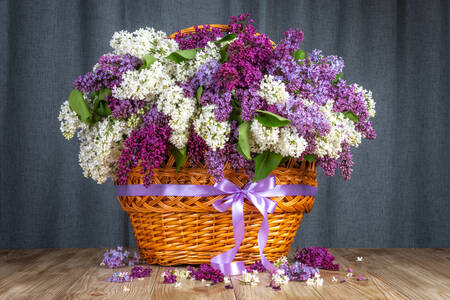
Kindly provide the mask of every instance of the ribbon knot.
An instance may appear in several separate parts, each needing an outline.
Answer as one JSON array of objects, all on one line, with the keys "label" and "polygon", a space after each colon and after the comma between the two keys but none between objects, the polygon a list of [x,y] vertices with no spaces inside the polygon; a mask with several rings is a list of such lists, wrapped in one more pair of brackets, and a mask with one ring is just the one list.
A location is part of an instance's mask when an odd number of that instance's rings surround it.
[{"label": "ribbon knot", "polygon": [[269,230],[268,219],[268,213],[273,213],[276,207],[277,203],[263,195],[265,191],[273,189],[276,185],[274,176],[270,176],[258,182],[246,184],[242,189],[226,179],[214,185],[215,188],[230,196],[218,200],[213,203],[214,208],[221,212],[226,212],[231,206],[232,212],[233,231],[235,242],[235,246],[231,249],[212,258],[210,263],[214,268],[219,269],[226,275],[236,275],[241,273],[245,268],[243,261],[233,262],[234,259],[243,240],[245,232],[245,228],[243,210],[243,204],[245,199],[249,200],[258,210],[263,217],[263,220],[258,235],[258,244],[262,265],[271,272],[277,269],[264,256],[263,251],[267,242]]}]

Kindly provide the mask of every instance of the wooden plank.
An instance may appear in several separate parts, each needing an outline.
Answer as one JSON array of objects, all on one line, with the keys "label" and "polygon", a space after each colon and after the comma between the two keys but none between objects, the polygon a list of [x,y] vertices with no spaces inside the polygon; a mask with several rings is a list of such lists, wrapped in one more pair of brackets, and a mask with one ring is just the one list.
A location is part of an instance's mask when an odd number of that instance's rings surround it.
[{"label": "wooden plank", "polygon": [[333,249],[333,253],[337,253],[348,260],[353,260],[354,257],[363,255],[365,258],[365,263],[368,267],[368,274],[375,276],[382,281],[410,299],[450,299],[450,280],[437,272],[420,266],[413,260],[395,254],[396,250],[388,249]]},{"label": "wooden plank", "polygon": [[39,258],[46,253],[47,249],[14,249],[7,251],[7,253],[1,256],[0,261],[0,280],[10,275],[15,272],[23,270],[26,266]]},{"label": "wooden plank", "polygon": [[147,267],[152,267],[152,274],[149,278],[145,278],[141,280],[136,279],[131,282],[121,283],[107,282],[107,278],[112,275],[115,271],[130,271],[131,267],[118,268],[113,270],[98,266],[90,268],[65,291],[62,299],[151,299],[152,291],[156,279],[156,275],[161,267],[152,265]]},{"label": "wooden plank", "polygon": [[[316,287],[317,290],[324,299],[408,299],[405,295],[401,294],[378,278],[371,275],[368,271],[369,268],[365,262],[356,262],[356,257],[352,257],[350,261],[332,249],[330,251],[336,258],[335,262],[340,265],[340,271],[331,271],[321,270],[321,276],[324,280],[323,287]],[[339,280],[343,278],[347,281],[342,283],[333,281],[333,276],[338,276]],[[353,271],[353,275],[351,278],[347,277],[348,272],[347,271],[348,267],[352,267]],[[364,275],[362,276],[369,279],[366,281],[357,281],[356,279],[358,275]]]},{"label": "wooden plank", "polygon": [[[182,285],[179,289],[172,284],[163,284],[161,274],[166,269],[154,265],[152,276],[141,281],[137,280],[131,283],[108,283],[105,279],[115,271],[98,266],[105,249],[5,249],[0,251],[0,299],[128,299],[259,299],[415,299],[450,299],[450,249],[330,249],[342,268],[340,272],[321,271],[324,282],[323,287],[310,287],[300,282],[291,282],[280,291],[275,291],[267,287],[270,279],[268,273],[259,274],[260,282],[258,286],[254,287],[240,284],[238,275],[232,278],[233,290],[225,289],[223,283],[208,287],[204,283],[197,281],[181,280]],[[359,282],[354,279],[341,284],[332,282],[332,276],[345,277],[347,266],[352,266],[355,275],[362,274],[370,280]],[[356,256],[364,256],[363,262],[356,262]],[[121,269],[129,271],[130,267]],[[124,292],[124,287],[130,290]]]},{"label": "wooden plank", "polygon": [[[163,284],[162,274],[166,268],[165,267],[161,267],[156,277],[156,282],[153,289],[152,299],[181,299],[185,300],[192,299],[211,299],[218,300],[225,299],[223,300],[235,299],[234,291],[230,289],[226,289],[224,283],[220,283],[210,286],[206,286],[206,282],[204,282],[186,279],[180,279],[181,287],[177,288],[174,284]],[[177,267],[175,269],[181,269],[183,268]]]},{"label": "wooden plank", "polygon": [[99,251],[98,249],[48,249],[37,259],[29,263],[18,271],[0,281],[0,299],[7,299],[13,298],[18,299],[22,298],[27,299],[59,299],[62,292],[70,286],[74,280],[83,274],[89,266],[97,263]]}]

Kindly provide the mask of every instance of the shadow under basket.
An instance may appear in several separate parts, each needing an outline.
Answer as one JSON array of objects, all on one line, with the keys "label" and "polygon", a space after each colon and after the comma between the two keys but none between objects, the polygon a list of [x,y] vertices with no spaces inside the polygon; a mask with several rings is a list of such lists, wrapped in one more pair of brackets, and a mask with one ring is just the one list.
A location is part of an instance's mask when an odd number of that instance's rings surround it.
[{"label": "shadow under basket", "polygon": [[[226,194],[212,197],[156,196],[122,196],[118,197],[122,207],[129,215],[134,231],[141,257],[149,264],[171,265],[208,263],[212,257],[232,248],[234,244],[234,240],[231,209],[225,212],[218,212],[212,205],[216,200],[226,197]],[[283,255],[287,255],[304,214],[311,211],[315,198],[311,196],[270,197],[278,204],[273,214],[269,214],[269,237],[263,253],[269,261],[274,261]],[[206,167],[196,168],[190,168],[187,164],[177,173],[173,156],[159,169],[154,169],[154,177],[152,182],[158,184],[186,184],[213,185],[214,181],[207,171]],[[234,260],[249,264],[260,260],[257,236],[263,218],[255,207],[245,200],[244,207],[245,237]],[[290,184],[301,184],[317,186],[315,163],[303,161],[299,163],[291,160],[284,165],[275,169],[271,174],[275,176],[277,185]],[[242,188],[249,180],[248,176],[242,171],[233,171],[227,163],[224,172],[225,178]],[[142,175],[137,167],[130,174],[127,184],[143,184]]]}]

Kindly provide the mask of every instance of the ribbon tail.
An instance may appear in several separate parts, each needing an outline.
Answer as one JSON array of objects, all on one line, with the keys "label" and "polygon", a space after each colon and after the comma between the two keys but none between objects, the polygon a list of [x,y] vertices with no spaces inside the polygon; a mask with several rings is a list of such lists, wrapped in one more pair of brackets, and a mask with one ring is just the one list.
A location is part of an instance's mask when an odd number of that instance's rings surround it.
[{"label": "ribbon tail", "polygon": [[211,258],[210,262],[212,267],[221,271],[225,276],[236,275],[241,274],[245,268],[243,261],[233,262],[233,261],[244,238],[245,230],[244,220],[243,213],[243,198],[240,196],[236,196],[241,198],[235,200],[232,205],[232,214],[233,230],[235,242],[235,246],[231,249]]},{"label": "ribbon tail", "polygon": [[260,254],[261,262],[266,269],[271,273],[275,272],[278,269],[264,256],[263,252],[268,239],[269,230],[268,217],[267,212],[265,211],[260,213],[263,215],[263,220],[261,224],[261,226],[258,233],[258,245]]}]

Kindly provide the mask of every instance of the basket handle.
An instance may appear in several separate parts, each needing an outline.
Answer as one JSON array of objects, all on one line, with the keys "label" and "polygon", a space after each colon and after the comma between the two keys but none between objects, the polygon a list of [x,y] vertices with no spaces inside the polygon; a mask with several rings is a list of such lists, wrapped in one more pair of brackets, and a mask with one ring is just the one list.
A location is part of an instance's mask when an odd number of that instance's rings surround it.
[{"label": "basket handle", "polygon": [[[226,32],[230,27],[229,25],[215,24],[210,24],[208,25],[212,28],[217,28],[221,30],[222,32]],[[195,26],[194,26],[180,30],[181,33],[191,33],[195,32]],[[169,38],[173,39],[178,32],[178,31],[170,35]],[[203,29],[204,25],[198,25],[197,27],[201,29],[202,27]]]},{"label": "basket handle", "polygon": [[[229,25],[217,24],[207,24],[212,28],[217,28],[221,30],[222,32],[226,32],[230,27]],[[180,30],[181,33],[191,33],[195,32],[195,27],[194,26]],[[179,32],[177,31],[170,35],[169,38],[173,39],[176,35]],[[274,48],[276,45],[276,43],[271,40],[270,40]],[[204,25],[198,25],[197,27],[201,29],[202,27],[203,29]],[[255,33],[255,35],[260,35],[260,33]]]}]

